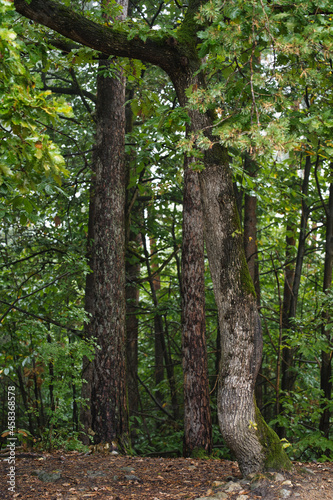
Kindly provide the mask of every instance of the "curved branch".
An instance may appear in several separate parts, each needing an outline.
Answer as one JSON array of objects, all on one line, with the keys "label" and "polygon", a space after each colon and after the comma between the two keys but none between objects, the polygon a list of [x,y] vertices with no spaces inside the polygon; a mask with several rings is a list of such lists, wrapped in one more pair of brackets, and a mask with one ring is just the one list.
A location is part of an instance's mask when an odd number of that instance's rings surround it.
[{"label": "curved branch", "polygon": [[181,56],[179,48],[179,45],[170,44],[168,45],[167,41],[170,37],[166,35],[164,40],[159,37],[156,33],[152,32],[150,36],[144,41],[137,36],[129,40],[127,33],[112,26],[105,26],[88,19],[82,15],[59,3],[52,0],[31,0],[28,4],[26,0],[14,0],[14,5],[17,12],[22,15],[54,30],[67,38],[105,54],[141,60],[159,66],[167,72],[174,68],[175,62],[181,66],[187,64]]}]

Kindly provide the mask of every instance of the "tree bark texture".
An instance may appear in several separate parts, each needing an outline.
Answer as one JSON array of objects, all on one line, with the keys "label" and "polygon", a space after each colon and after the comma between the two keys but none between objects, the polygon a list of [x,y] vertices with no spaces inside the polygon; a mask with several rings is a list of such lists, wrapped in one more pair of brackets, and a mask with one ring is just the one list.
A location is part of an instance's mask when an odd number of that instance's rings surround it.
[{"label": "tree bark texture", "polygon": [[93,245],[94,261],[94,313],[91,323],[91,330],[97,338],[98,346],[93,364],[93,372],[91,396],[92,428],[95,433],[95,442],[110,442],[116,439],[122,440],[128,436],[128,421],[126,395],[125,360],[125,170],[124,166],[125,94],[125,82],[122,76],[113,79],[100,74],[97,78],[97,93],[98,99],[96,113],[97,120],[96,143],[94,239]]},{"label": "tree bark texture", "polygon": [[[257,236],[257,196],[251,194],[245,193],[244,202],[244,244],[245,254],[248,265],[251,278],[254,284],[258,307],[260,304],[260,291],[259,272],[258,259]],[[256,177],[256,164],[246,154],[245,163],[245,167],[251,177]]]},{"label": "tree bark texture", "polygon": [[202,209],[198,173],[190,168],[190,159],[186,157],[184,177],[183,218],[182,273],[182,343],[184,386],[184,445],[183,452],[184,456],[190,456],[202,450],[209,454],[212,449],[212,435],[207,358],[205,316],[204,248]]},{"label": "tree bark texture", "polygon": [[[132,264],[127,261],[126,264],[126,349],[127,369],[126,373],[127,381],[128,397],[129,415],[137,415],[139,403],[139,397],[138,380],[137,376],[138,372],[138,325],[139,325],[137,313],[139,301],[139,289],[137,284],[137,280],[140,275],[140,262]],[[139,246],[141,241],[141,234],[137,235],[130,233],[130,239],[135,245]]]},{"label": "tree bark texture", "polygon": [[[92,173],[90,190],[89,211],[87,245],[87,259],[91,272],[87,274],[85,288],[85,310],[89,317],[92,318],[94,314],[94,294],[95,290],[94,283],[94,254],[93,250],[94,232],[95,210],[95,178],[94,173]],[[90,408],[91,397],[92,381],[93,367],[92,362],[84,355],[82,365],[82,377],[83,383],[81,392],[81,396],[85,402],[80,409],[80,420],[83,431],[81,434],[81,439],[84,445],[89,445],[90,443],[89,433],[92,431],[91,406]],[[84,328],[85,338],[89,339],[93,336],[92,329],[91,320],[90,318]],[[93,159],[93,164],[95,163]]]},{"label": "tree bark texture", "polygon": [[[327,294],[331,288],[332,282],[333,256],[333,185],[331,182],[330,188],[328,208],[326,218],[326,234],[325,257],[323,288],[324,293]],[[332,352],[322,351],[321,357],[322,361],[321,370],[321,389],[326,400],[330,401],[332,393]],[[329,438],[331,412],[327,406],[327,402],[323,402],[322,407],[323,411],[321,417],[319,427],[320,430],[326,438]],[[326,338],[329,347],[331,344],[331,337],[330,332],[326,329],[330,319],[329,314],[325,311],[323,315],[322,333]]]}]

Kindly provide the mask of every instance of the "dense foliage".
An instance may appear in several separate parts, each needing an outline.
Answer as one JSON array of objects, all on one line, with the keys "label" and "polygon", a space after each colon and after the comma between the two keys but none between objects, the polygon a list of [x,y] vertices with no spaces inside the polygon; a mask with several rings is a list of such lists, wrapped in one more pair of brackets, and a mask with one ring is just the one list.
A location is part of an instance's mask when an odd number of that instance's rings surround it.
[{"label": "dense foliage", "polygon": [[[198,17],[203,26],[199,42],[209,90],[188,89],[191,106],[216,113],[215,139],[230,147],[241,221],[246,217],[244,201],[246,194],[257,199],[257,255],[260,279],[258,302],[263,324],[264,354],[257,390],[258,403],[263,414],[286,440],[287,449],[293,459],[332,459],[333,446],[319,425],[324,409],[333,410],[331,398],[325,398],[321,383],[322,353],[331,353],[331,327],[332,293],[323,286],[329,192],[332,181],[332,63],[331,58],[333,21],[326,1],[318,9],[310,2],[255,2],[207,2]],[[88,272],[87,241],[92,152],[94,142],[97,63],[97,55],[89,49],[67,49],[63,40],[54,40],[49,30],[33,27],[13,12],[10,1],[0,0],[1,29],[0,34],[1,101],[0,120],[0,243],[1,259],[0,326],[2,401],[6,401],[8,384],[17,386],[17,417],[19,438],[50,447],[79,447],[81,394],[82,358],[93,356],[94,340],[84,338],[85,309],[84,304],[85,278]],[[181,454],[182,444],[181,269],[180,261],[182,186],[182,153],[195,145],[200,149],[212,147],[203,134],[184,140],[187,116],[179,106],[173,88],[162,70],[129,60],[119,60],[127,75],[127,113],[133,122],[126,139],[128,170],[128,224],[127,263],[139,270],[134,280],[139,292],[139,301],[131,311],[139,322],[139,406],[131,415],[131,435],[135,454]],[[214,455],[229,455],[219,434],[216,415],[216,390],[218,379],[219,351],[217,314],[208,265],[206,269],[206,301],[208,364],[213,417]],[[148,29],[165,27],[177,39],[177,24],[184,14],[177,1],[156,7],[137,1],[126,27],[130,37],[144,36]],[[287,390],[282,385],[283,356],[292,352],[292,383]],[[156,324],[162,324],[164,355],[162,361],[156,357]],[[6,435],[6,404],[0,413],[4,442]],[[294,310],[286,310],[290,289],[295,300]],[[92,7],[94,2],[79,2],[82,11]],[[294,276],[299,276],[299,285],[293,287]],[[163,375],[157,384],[156,369]]]}]

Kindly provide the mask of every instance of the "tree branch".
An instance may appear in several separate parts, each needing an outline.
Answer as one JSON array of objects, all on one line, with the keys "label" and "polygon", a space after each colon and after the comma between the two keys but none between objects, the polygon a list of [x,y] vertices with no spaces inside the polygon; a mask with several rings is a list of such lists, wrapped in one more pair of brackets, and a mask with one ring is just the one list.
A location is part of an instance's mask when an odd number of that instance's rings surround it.
[{"label": "tree branch", "polygon": [[[83,336],[83,332],[82,330],[78,330],[67,326],[60,323],[47,317],[40,316],[32,313],[14,305],[14,309],[24,314],[34,318],[35,319],[57,326],[68,331],[70,331],[81,337]],[[9,308],[8,312],[13,308],[12,304],[8,302],[1,300],[0,299],[0,303],[7,305]]]},{"label": "tree branch", "polygon": [[67,38],[105,54],[141,60],[159,66],[168,73],[177,65],[188,65],[179,49],[180,44],[168,44],[167,40],[171,37],[167,35],[162,40],[155,31],[144,41],[137,36],[129,40],[127,32],[111,26],[105,26],[88,19],[82,15],[61,4],[52,0],[33,0],[29,3],[25,0],[14,0],[14,5],[18,13],[28,18],[54,30]]}]

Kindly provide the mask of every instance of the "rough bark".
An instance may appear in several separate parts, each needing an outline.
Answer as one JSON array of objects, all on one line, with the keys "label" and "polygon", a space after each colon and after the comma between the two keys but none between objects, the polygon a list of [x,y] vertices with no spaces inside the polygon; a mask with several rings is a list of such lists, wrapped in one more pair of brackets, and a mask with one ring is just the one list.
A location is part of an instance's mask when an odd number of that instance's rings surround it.
[{"label": "rough bark", "polygon": [[124,110],[125,94],[124,78],[119,75],[119,79],[112,79],[99,74],[97,84],[98,102],[96,112],[97,121],[96,142],[94,238],[93,246],[94,260],[94,313],[91,323],[92,332],[97,338],[98,346],[94,360],[91,395],[92,428],[95,433],[95,440],[109,442],[117,438],[121,441],[126,440],[128,431],[128,422],[126,398],[125,359],[125,189],[124,144],[125,116]]},{"label": "rough bark", "polygon": [[[93,250],[94,232],[95,206],[95,191],[94,187],[95,183],[94,174],[92,174],[91,181],[89,207],[88,231],[87,240],[87,259],[91,272],[87,274],[85,288],[85,310],[89,316],[89,320],[85,325],[84,331],[85,337],[88,339],[92,337],[91,318],[93,317],[94,311],[94,254]],[[92,431],[91,409],[90,405],[91,399],[92,377],[93,369],[92,362],[84,355],[82,365],[82,379],[83,383],[81,392],[81,396],[85,402],[81,407],[80,412],[80,420],[82,428],[81,439],[84,445],[89,445],[90,443],[89,433]]]},{"label": "rough bark", "polygon": [[200,174],[201,189],[205,222],[205,238],[214,287],[215,299],[218,307],[221,336],[221,367],[218,396],[219,422],[222,434],[226,442],[237,458],[241,470],[244,475],[268,468],[289,468],[290,464],[275,433],[264,422],[254,401],[254,387],[261,361],[262,349],[262,336],[253,283],[250,277],[243,249],[243,245],[238,216],[232,194],[232,184],[230,172],[223,166],[223,159],[218,164],[212,165]]},{"label": "rough bark", "polygon": [[[253,282],[256,294],[257,304],[260,307],[260,292],[259,269],[258,259],[257,236],[257,196],[251,194],[245,193],[244,200],[244,249],[250,275]],[[263,404],[262,390],[264,378],[259,373],[256,381],[255,392],[256,401],[259,408],[262,408]],[[247,154],[245,160],[245,167],[247,171],[252,177],[256,177],[256,171],[257,167]]]},{"label": "rough bark", "polygon": [[[140,263],[136,263],[132,264],[126,261],[126,348],[127,370],[126,374],[127,380],[128,397],[129,415],[137,415],[139,403],[139,399],[138,380],[137,376],[138,372],[138,321],[137,310],[139,302],[139,289],[136,282],[140,274]],[[139,245],[141,241],[141,234],[137,235],[130,233],[130,241],[134,242],[134,244]]]},{"label": "rough bark", "polygon": [[[125,358],[125,175],[124,152],[125,124],[125,79],[119,72],[119,78],[113,78],[101,73],[108,70],[112,63],[104,61],[100,63],[100,72],[97,77],[96,134],[96,144],[94,154],[94,171],[92,182],[88,227],[89,261],[92,273],[87,276],[85,304],[86,310],[92,315],[87,330],[87,335],[96,337],[98,346],[92,363],[84,359],[83,376],[87,383],[83,385],[82,395],[89,401],[90,407],[81,409],[81,418],[86,434],[83,441],[87,441],[89,432],[93,434],[95,442],[106,442],[119,441],[120,447],[126,447],[128,443],[128,424],[125,371],[126,367]],[[124,3],[124,13],[126,16],[126,3]]]},{"label": "rough bark", "polygon": [[[329,438],[331,412],[327,406],[327,401],[331,401],[332,391],[332,353],[330,352],[322,351],[321,357],[322,361],[321,370],[321,387],[325,400],[322,405],[322,413],[320,421],[319,428],[325,437]],[[326,221],[326,233],[325,258],[323,289],[324,293],[327,294],[331,288],[332,282],[333,256],[333,185],[331,182],[330,189],[329,200]],[[326,310],[323,315],[322,334],[326,337],[328,345],[331,345],[331,336],[327,326],[330,319],[329,315]]]},{"label": "rough bark", "polygon": [[[275,413],[277,417],[281,413],[280,396],[281,366],[283,358],[283,350],[282,345],[284,339],[288,338],[289,333],[288,331],[290,323],[289,318],[290,308],[292,297],[292,290],[295,272],[295,264],[293,260],[293,256],[296,243],[294,236],[294,232],[295,228],[287,222],[286,233],[286,252],[285,256],[284,281],[283,299],[282,304],[280,331],[278,350],[278,354],[276,376],[276,396]],[[277,425],[276,430],[281,439],[286,437],[286,429]]]},{"label": "rough bark", "polygon": [[198,173],[190,169],[190,159],[186,157],[184,177],[183,220],[182,271],[182,341],[184,388],[184,443],[183,452],[184,456],[190,456],[202,450],[209,454],[212,449],[212,434],[207,360],[205,314],[204,252],[203,231],[203,221]]}]

